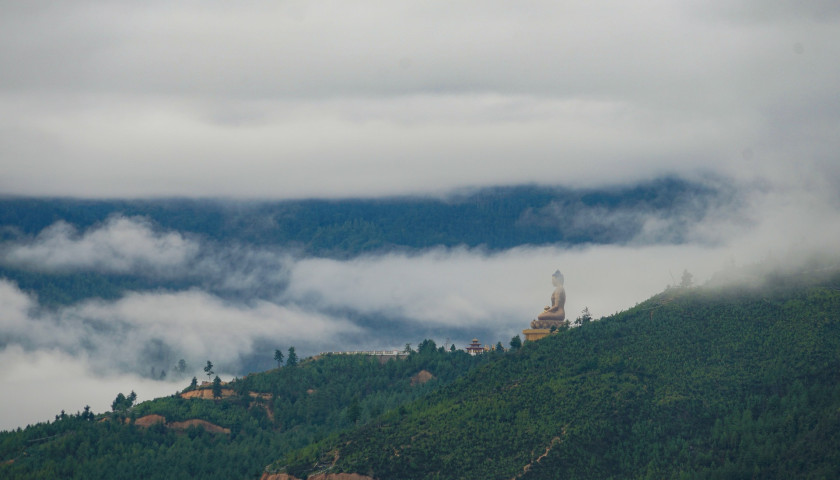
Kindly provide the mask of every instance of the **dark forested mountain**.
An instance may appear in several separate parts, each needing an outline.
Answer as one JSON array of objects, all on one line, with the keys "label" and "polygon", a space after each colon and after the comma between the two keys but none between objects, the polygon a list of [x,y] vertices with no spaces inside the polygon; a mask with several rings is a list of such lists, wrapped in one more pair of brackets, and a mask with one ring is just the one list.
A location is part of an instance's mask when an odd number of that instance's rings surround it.
[{"label": "dark forested mountain", "polygon": [[[191,266],[200,266],[206,255],[240,265],[255,260],[241,258],[243,250],[268,249],[288,255],[351,258],[359,255],[395,251],[417,251],[437,247],[478,247],[492,252],[519,246],[640,243],[682,243],[692,225],[723,206],[737,210],[733,186],[722,182],[697,183],[675,178],[665,178],[633,186],[593,189],[568,189],[527,186],[486,189],[439,198],[404,197],[398,198],[339,200],[236,201],[180,199],[158,200],[105,200],[0,198],[0,278],[11,280],[22,290],[36,295],[42,305],[55,307],[94,297],[114,300],[129,291],[180,290],[197,287],[222,297],[241,296],[242,291],[225,291],[218,285],[228,283],[186,267],[177,274],[162,275],[141,267],[117,271],[98,268],[46,268],[8,253],[16,246],[49,243],[53,232],[49,228],[66,224],[66,231],[59,228],[57,233],[73,239],[91,233],[115,218],[141,219],[149,229],[163,236],[169,232],[202,246]],[[261,289],[250,287],[248,297],[267,298],[277,293],[277,288]],[[656,232],[645,231],[650,219],[656,219]]]},{"label": "dark forested mountain", "polygon": [[442,198],[403,197],[379,199],[266,201],[258,202],[178,199],[166,200],[89,200],[12,198],[0,199],[0,241],[32,236],[60,220],[84,229],[101,222],[113,215],[146,217],[162,228],[197,235],[219,241],[280,246],[298,249],[309,255],[348,257],[362,253],[395,248],[421,249],[436,246],[483,246],[490,249],[503,249],[523,245],[595,243],[619,243],[633,239],[642,229],[647,215],[654,215],[669,221],[671,228],[660,241],[680,241],[687,225],[705,215],[710,207],[732,202],[732,187],[719,182],[701,184],[675,178],[665,178],[639,185],[596,189],[567,189],[530,186],[483,189]]},{"label": "dark forested mountain", "polygon": [[623,478],[836,478],[840,471],[840,275],[836,270],[773,275],[761,284],[671,288],[626,311],[548,337],[507,352],[470,357],[462,352],[448,352],[425,340],[409,358],[381,363],[366,357],[330,356],[248,377],[213,389],[196,390],[134,406],[115,400],[114,413],[99,417],[88,414],[58,415],[55,421],[0,434],[0,478],[259,478],[269,462],[268,472],[286,472],[300,478],[318,472],[354,472],[378,479],[485,478],[492,479]]},{"label": "dark forested mountain", "polygon": [[671,289],[623,313],[551,336],[499,357],[448,386],[356,430],[285,457],[271,468],[303,478],[314,472],[354,472],[380,479],[517,478],[525,479],[592,478],[837,478],[840,471],[840,276],[806,285],[802,277],[776,277],[760,288]]}]

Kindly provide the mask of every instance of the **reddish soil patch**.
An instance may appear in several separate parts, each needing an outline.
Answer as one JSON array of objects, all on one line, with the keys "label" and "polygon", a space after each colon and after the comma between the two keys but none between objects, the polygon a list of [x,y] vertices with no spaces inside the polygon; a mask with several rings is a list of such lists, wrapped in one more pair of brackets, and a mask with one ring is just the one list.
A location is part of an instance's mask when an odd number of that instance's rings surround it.
[{"label": "reddish soil patch", "polygon": [[170,428],[177,431],[182,431],[188,429],[189,427],[196,426],[204,428],[208,433],[217,433],[230,434],[230,429],[221,427],[201,419],[192,419],[181,422],[173,422],[167,425]]},{"label": "reddish soil patch", "polygon": [[163,416],[155,414],[151,414],[139,418],[135,420],[135,425],[141,427],[149,427],[155,424],[160,423],[166,424],[166,420]]},{"label": "reddish soil patch", "polygon": [[411,377],[411,385],[413,386],[419,384],[423,384],[436,377],[425,369],[419,372]]},{"label": "reddish soil patch", "polygon": [[[193,398],[208,399],[214,399],[212,389],[198,389],[179,394],[181,397],[187,399]],[[235,395],[235,392],[231,389],[222,388],[221,391],[221,398],[225,398],[230,397]]]}]

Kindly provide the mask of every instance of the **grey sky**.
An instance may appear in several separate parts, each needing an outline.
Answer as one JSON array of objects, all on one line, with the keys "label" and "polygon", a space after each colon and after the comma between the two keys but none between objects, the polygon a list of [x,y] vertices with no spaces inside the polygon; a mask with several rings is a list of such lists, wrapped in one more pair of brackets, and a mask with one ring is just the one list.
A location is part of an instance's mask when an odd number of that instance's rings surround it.
[{"label": "grey sky", "polygon": [[437,192],[454,187],[530,182],[568,185],[613,183],[671,173],[711,171],[744,179],[759,177],[775,182],[796,182],[813,170],[836,172],[840,107],[835,80],[840,77],[840,9],[832,2],[564,2],[318,1],[274,2],[3,2],[0,14],[0,192],[31,195],[114,196],[180,195],[258,197],[344,196]]}]

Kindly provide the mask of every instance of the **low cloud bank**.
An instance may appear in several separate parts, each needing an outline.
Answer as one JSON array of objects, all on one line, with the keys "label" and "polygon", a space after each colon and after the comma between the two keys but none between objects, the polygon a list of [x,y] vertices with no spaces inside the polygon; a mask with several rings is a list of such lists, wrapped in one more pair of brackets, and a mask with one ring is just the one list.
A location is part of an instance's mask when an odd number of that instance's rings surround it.
[{"label": "low cloud bank", "polygon": [[335,341],[337,336],[356,332],[359,328],[345,320],[302,309],[293,305],[285,306],[263,301],[244,303],[230,303],[203,291],[131,293],[116,301],[91,300],[53,311],[39,309],[36,300],[6,281],[0,281],[0,311],[4,312],[4,320],[0,325],[0,338],[4,347],[18,345],[30,351],[55,350],[71,355],[84,355],[91,359],[92,372],[105,375],[123,373],[146,374],[169,369],[181,358],[187,359],[195,371],[208,358],[226,371],[237,372],[241,367],[242,357],[249,354],[262,342],[272,341],[279,345],[297,345],[311,350]]},{"label": "low cloud bank", "polygon": [[138,394],[138,402],[171,394],[183,388],[182,382],[161,382],[129,374],[99,375],[92,373],[94,369],[89,358],[84,355],[73,355],[57,350],[27,351],[17,344],[0,349],[0,382],[4,386],[0,391],[0,430],[6,430],[51,420],[63,410],[70,415],[83,410],[87,404],[95,414],[109,411],[111,403],[119,392],[126,394],[133,390]]},{"label": "low cloud bank", "polygon": [[178,232],[157,232],[145,218],[113,216],[99,226],[92,228],[81,234],[73,225],[60,221],[45,229],[31,242],[13,245],[6,249],[3,256],[4,262],[40,270],[55,271],[82,269],[99,270],[112,273],[123,273],[149,271],[157,275],[171,273],[195,257],[199,247]]}]

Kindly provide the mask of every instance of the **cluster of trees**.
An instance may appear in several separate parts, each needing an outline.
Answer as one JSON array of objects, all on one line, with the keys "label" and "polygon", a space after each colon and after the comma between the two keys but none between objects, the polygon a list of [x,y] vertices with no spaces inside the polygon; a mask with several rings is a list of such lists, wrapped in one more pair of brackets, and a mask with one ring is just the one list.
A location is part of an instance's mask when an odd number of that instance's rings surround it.
[{"label": "cluster of trees", "polygon": [[[298,358],[294,346],[288,348],[288,354],[286,358],[286,367],[292,367],[297,366],[298,362]],[[279,368],[283,365],[284,356],[280,349],[275,350],[274,359],[277,363]]]},{"label": "cluster of trees", "polygon": [[137,398],[136,392],[132,391],[128,396],[127,396],[122,393],[119,393],[111,405],[112,412],[116,414],[121,414],[124,416],[127,411],[133,406]]},{"label": "cluster of trees", "polygon": [[499,357],[450,384],[384,415],[379,420],[288,455],[272,467],[303,478],[316,467],[323,471],[326,459],[338,458],[329,471],[363,473],[378,478],[446,479],[451,478],[518,478],[527,479],[586,478],[834,478],[840,458],[840,277],[811,284],[785,277],[760,290],[711,288],[671,289],[623,313],[563,331]]}]

